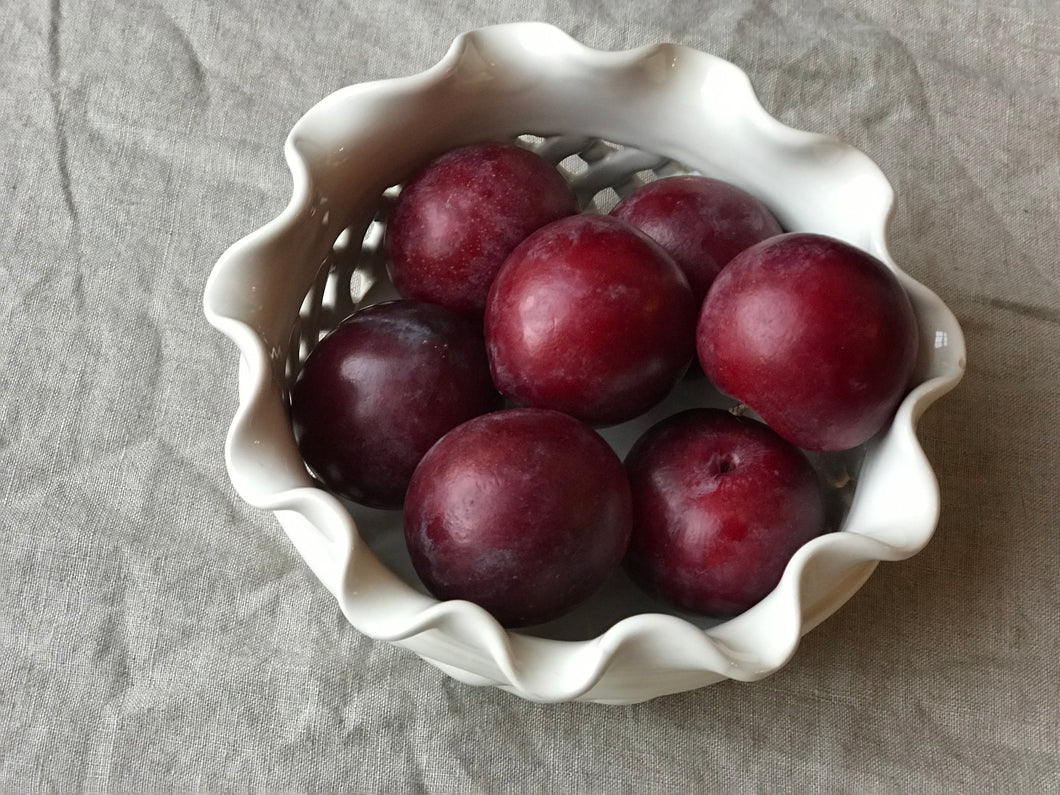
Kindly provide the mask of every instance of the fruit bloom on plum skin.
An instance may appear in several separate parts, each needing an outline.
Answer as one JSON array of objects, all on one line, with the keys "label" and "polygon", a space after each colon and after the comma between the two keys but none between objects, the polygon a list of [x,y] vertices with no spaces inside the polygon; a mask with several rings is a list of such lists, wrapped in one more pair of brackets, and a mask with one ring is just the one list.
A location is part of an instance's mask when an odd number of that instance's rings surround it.
[{"label": "fruit bloom on plum skin", "polygon": [[491,283],[507,255],[529,234],[543,225],[578,211],[575,195],[555,167],[539,156],[511,143],[483,143],[456,149],[438,157],[406,183],[388,220],[385,243],[390,277],[401,296],[440,304],[460,311],[482,314]]},{"label": "fruit bloom on plum skin", "polygon": [[803,453],[760,422],[716,409],[693,409],[669,417],[649,429],[630,450],[625,463],[633,491],[634,527],[625,564],[631,577],[649,591],[684,609],[720,618],[735,616],[758,602],[776,586],[795,551],[823,531],[825,506],[817,474]]},{"label": "fruit bloom on plum skin", "polygon": [[701,302],[718,273],[730,260],[745,249],[768,238],[783,233],[780,225],[763,203],[744,190],[721,180],[695,175],[664,178],[644,185],[620,201],[610,214],[636,226],[657,242],[671,255],[688,278],[697,300]]},{"label": "fruit bloom on plum skin", "polygon": [[779,434],[802,448],[823,451],[845,450],[864,443],[887,424],[907,389],[917,356],[918,329],[911,303],[895,274],[876,258],[850,244],[818,234],[792,233],[768,239],[741,253],[728,264],[713,284],[702,307],[697,330],[698,357],[705,373],[720,391],[745,403]]},{"label": "fruit bloom on plum skin", "polygon": [[498,407],[501,398],[491,383],[481,330],[475,321],[451,310],[417,301],[401,300],[367,306],[349,317],[313,348],[291,392],[291,420],[296,442],[306,464],[330,489],[358,503],[380,508],[399,508],[413,472],[420,459],[439,438],[460,423]]},{"label": "fruit bloom on plum skin", "polygon": [[485,316],[485,332],[492,375],[500,391],[518,404],[560,410],[594,425],[617,423],[637,416],[665,397],[686,370],[693,356],[697,307],[686,277],[659,245],[627,223],[607,216],[585,214],[559,220],[533,233],[510,254],[491,288]]},{"label": "fruit bloom on plum skin", "polygon": [[482,606],[505,626],[522,626],[546,622],[567,612],[595,592],[619,566],[629,539],[631,520],[630,490],[620,459],[596,432],[565,414],[542,409],[507,409],[476,418],[447,433],[426,455],[413,475],[405,506],[405,536],[414,567],[427,588],[440,599],[465,599]]}]

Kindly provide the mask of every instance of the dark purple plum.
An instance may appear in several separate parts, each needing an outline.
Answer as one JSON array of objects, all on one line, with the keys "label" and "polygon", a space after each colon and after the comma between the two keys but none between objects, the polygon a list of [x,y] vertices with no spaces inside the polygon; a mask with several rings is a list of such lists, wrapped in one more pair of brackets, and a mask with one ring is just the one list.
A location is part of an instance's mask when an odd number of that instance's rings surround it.
[{"label": "dark purple plum", "polygon": [[693,409],[669,417],[649,429],[632,448],[625,461],[633,493],[634,526],[625,564],[631,577],[649,591],[684,609],[720,618],[732,617],[757,603],[777,585],[789,560],[802,545],[822,532],[824,525],[824,502],[817,475],[804,454],[760,422],[716,409]]},{"label": "dark purple plum", "polygon": [[612,424],[633,418],[661,400],[680,378],[693,357],[697,305],[684,275],[672,260],[654,241],[625,222],[606,216],[583,214],[554,222],[532,234],[506,260],[491,289],[485,316],[485,331],[492,375],[500,391],[519,404],[560,410],[594,425]]},{"label": "dark purple plum", "polygon": [[722,180],[695,175],[664,178],[644,185],[619,202],[610,214],[634,225],[655,240],[671,255],[687,276],[697,300],[701,302],[719,271],[734,257],[746,248],[782,232],[780,225],[763,203],[746,191]]},{"label": "dark purple plum", "polygon": [[445,433],[467,420],[498,407],[500,398],[492,384],[479,323],[443,307],[416,301],[400,300],[369,306],[353,314],[316,345],[307,360],[291,392],[291,418],[294,435],[304,461],[327,487],[353,501],[374,507],[399,508],[414,469],[428,449]]},{"label": "dark purple plum", "polygon": [[906,392],[917,356],[918,329],[911,303],[895,274],[876,258],[847,243],[818,234],[794,233],[768,239],[736,256],[714,282],[703,305],[697,329],[698,356],[704,371],[720,391],[747,404],[784,438],[807,450],[834,451],[852,448],[868,440],[886,425]]},{"label": "dark purple plum", "polygon": [[440,599],[466,599],[483,607],[505,626],[535,625],[560,616],[593,594],[619,566],[628,542],[631,523],[630,489],[620,459],[597,433],[566,414],[542,409],[510,409],[475,418],[446,434],[424,457],[411,480],[405,507],[405,534],[413,565],[427,588]]},{"label": "dark purple plum", "polygon": [[539,156],[516,145],[504,143],[483,143],[456,149],[438,157],[406,183],[388,220],[385,245],[391,279],[402,296],[441,304],[460,311],[482,314],[491,283],[505,258],[527,235],[545,224],[578,211],[575,196],[556,168]]}]

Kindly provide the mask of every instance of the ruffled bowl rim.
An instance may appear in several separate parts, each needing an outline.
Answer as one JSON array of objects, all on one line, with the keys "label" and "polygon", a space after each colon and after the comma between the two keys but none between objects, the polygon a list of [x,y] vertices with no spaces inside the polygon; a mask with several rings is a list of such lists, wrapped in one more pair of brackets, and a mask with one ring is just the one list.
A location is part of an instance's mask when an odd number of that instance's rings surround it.
[{"label": "ruffled bowl rim", "polygon": [[[878,562],[908,559],[930,541],[939,517],[938,483],[915,434],[922,412],[958,384],[965,370],[964,338],[955,316],[933,292],[900,270],[887,251],[886,232],[894,203],[894,192],[879,168],[861,152],[835,139],[790,128],[769,115],[756,98],[747,75],[731,63],[680,45],[663,44],[622,52],[597,52],[544,23],[514,23],[471,31],[458,37],[440,63],[417,75],[348,87],[320,101],[293,127],[284,147],[294,186],[289,204],[276,218],[233,245],[219,259],[208,280],[203,299],[207,320],[234,342],[240,353],[239,402],[225,445],[226,464],[236,492],[250,505],[274,512],[299,552],[337,601],[351,625],[370,637],[404,646],[462,682],[497,686],[530,700],[549,702],[579,700],[625,704],[730,678],[750,682],[775,672],[791,658],[802,636],[842,606],[870,576]],[[724,94],[728,114],[780,152],[819,157],[833,169],[839,162],[873,202],[853,241],[892,267],[909,293],[922,326],[922,377],[902,402],[889,429],[873,441],[850,514],[841,530],[813,540],[796,553],[775,591],[745,614],[705,630],[679,617],[658,613],[642,613],[619,621],[601,635],[585,642],[552,640],[505,630],[483,609],[464,601],[437,602],[402,583],[365,546],[348,511],[337,498],[314,485],[299,463],[286,420],[276,362],[284,357],[274,340],[282,336],[267,296],[288,287],[274,265],[307,238],[309,227],[329,224],[314,166],[321,161],[319,137],[332,135],[358,113],[370,114],[390,99],[408,102],[465,77],[469,68],[519,77],[547,52],[550,75],[577,68],[604,78],[629,76],[631,69],[663,71],[664,90],[687,90],[709,72],[710,87]],[[896,493],[912,494],[903,513],[885,505]],[[892,483],[880,492],[861,486],[873,477]]]}]

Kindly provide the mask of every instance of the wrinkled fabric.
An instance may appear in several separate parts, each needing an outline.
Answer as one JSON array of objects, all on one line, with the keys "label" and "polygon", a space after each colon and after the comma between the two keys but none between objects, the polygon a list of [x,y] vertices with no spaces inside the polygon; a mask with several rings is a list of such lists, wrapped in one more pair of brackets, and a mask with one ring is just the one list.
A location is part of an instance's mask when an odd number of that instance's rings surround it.
[{"label": "wrinkled fabric", "polygon": [[[475,4],[322,2],[194,4],[158,0],[3,3],[0,15],[0,555],[0,792],[115,792],[1036,792],[1060,790],[1060,501],[1060,5],[1051,0],[974,3],[963,0],[656,3],[539,0]],[[924,415],[919,431],[944,495],[938,532],[924,551],[909,561],[883,565],[849,604],[806,638],[788,667],[756,684],[726,683],[629,707],[529,704],[502,692],[459,685],[405,651],[358,636],[270,516],[241,503],[226,478],[221,445],[236,402],[236,351],[201,315],[204,280],[223,249],[283,210],[291,187],[281,148],[288,129],[315,101],[346,84],[418,72],[439,59],[457,33],[485,24],[522,19],[548,20],[601,50],[674,40],[725,57],[747,70],[766,108],[788,124],[839,136],[867,152],[888,174],[899,196],[889,238],[896,261],[950,304],[966,331],[970,366],[963,384]]]}]

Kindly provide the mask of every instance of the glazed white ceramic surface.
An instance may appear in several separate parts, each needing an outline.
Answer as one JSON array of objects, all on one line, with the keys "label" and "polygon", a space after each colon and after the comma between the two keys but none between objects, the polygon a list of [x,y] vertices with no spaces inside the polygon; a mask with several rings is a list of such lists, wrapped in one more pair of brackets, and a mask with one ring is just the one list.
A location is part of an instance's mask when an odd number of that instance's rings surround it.
[{"label": "glazed white ceramic surface", "polygon": [[[746,75],[728,61],[669,43],[625,52],[592,51],[547,24],[519,23],[482,29],[460,36],[439,64],[419,75],[352,86],[323,99],[294,126],[284,150],[294,180],[292,200],[280,216],[225,251],[208,279],[203,305],[208,320],[235,343],[239,351],[239,404],[226,444],[226,462],[235,489],[250,504],[274,512],[293,543],[356,629],[374,638],[399,644],[463,682],[502,687],[529,700],[629,703],[729,679],[756,680],[778,669],[793,655],[800,637],[838,609],[869,577],[878,561],[907,559],[929,542],[940,512],[937,481],[914,433],[924,409],[957,384],[965,367],[964,337],[952,313],[932,292],[900,271],[887,251],[885,235],[894,193],[879,168],[862,153],[832,138],[790,129],[767,114],[756,99]],[[921,329],[921,353],[913,387],[888,429],[844,463],[857,478],[850,504],[836,530],[805,545],[791,561],[777,589],[738,618],[719,623],[679,614],[639,594],[621,575],[568,619],[523,632],[507,631],[470,602],[434,600],[416,580],[403,551],[399,513],[370,511],[345,504],[315,484],[299,458],[288,423],[283,390],[292,368],[315,338],[354,307],[387,297],[389,287],[378,257],[378,217],[385,192],[435,155],[467,142],[527,135],[542,154],[566,165],[585,202],[601,187],[629,188],[631,174],[692,171],[731,181],[763,199],[787,230],[821,232],[852,242],[893,267],[911,297]],[[707,383],[689,380],[651,417],[604,433],[621,453],[654,417],[689,404],[719,402]],[[353,253],[338,299],[324,295],[341,262],[344,240]]]}]

